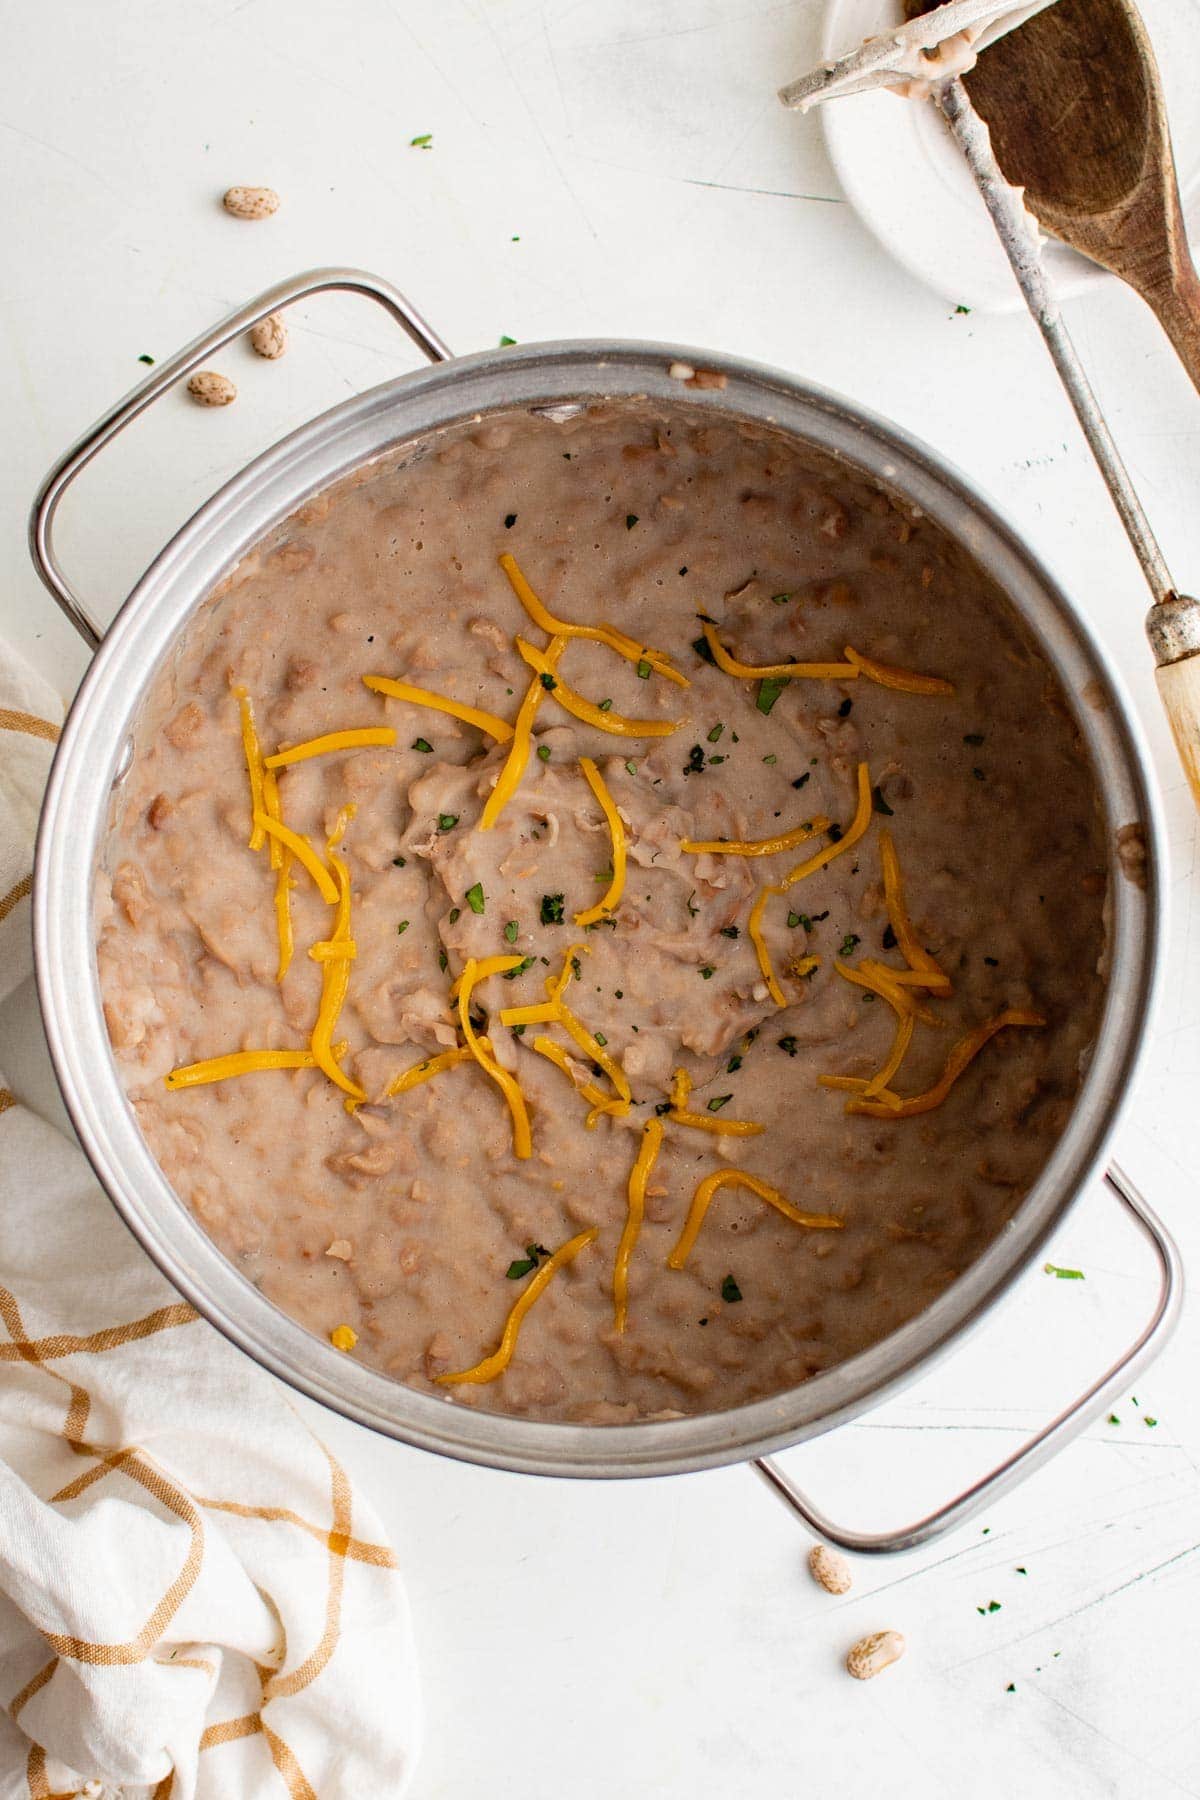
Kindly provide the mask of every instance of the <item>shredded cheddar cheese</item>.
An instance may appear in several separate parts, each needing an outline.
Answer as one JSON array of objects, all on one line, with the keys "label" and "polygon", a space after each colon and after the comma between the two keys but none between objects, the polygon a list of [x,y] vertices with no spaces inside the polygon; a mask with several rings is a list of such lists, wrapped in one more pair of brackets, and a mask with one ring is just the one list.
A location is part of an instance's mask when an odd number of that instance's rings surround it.
[{"label": "shredded cheddar cheese", "polygon": [[629,1177],[627,1191],[627,1213],[614,1264],[613,1276],[614,1326],[616,1331],[623,1334],[626,1327],[628,1307],[628,1279],[630,1262],[643,1224],[647,1183],[660,1151],[663,1138],[663,1125],[657,1117],[645,1121],[638,1153]]},{"label": "shredded cheddar cheese", "polygon": [[356,960],[358,952],[355,940],[348,938],[340,940],[319,941],[311,946],[308,953],[312,960],[320,962],[343,960]]},{"label": "shredded cheddar cheese", "polygon": [[279,951],[276,979],[278,985],[282,983],[289,969],[294,953],[294,937],[291,918],[290,897],[293,884],[291,877],[291,852],[281,846],[282,852],[274,893],[274,905]]},{"label": "shredded cheddar cheese", "polygon": [[[390,1098],[413,1089],[447,1070],[475,1060],[473,1051],[467,1046],[460,1046],[432,1056],[393,1077],[384,1090],[384,1098]],[[492,1053],[491,1040],[482,1036],[478,1041],[479,1046],[487,1055]]]},{"label": "shredded cheddar cheese", "polygon": [[885,1118],[906,1118],[932,1111],[943,1103],[955,1083],[976,1056],[997,1032],[1007,1027],[1043,1028],[1047,1022],[1039,1014],[1019,1009],[1006,1008],[992,1019],[982,1024],[964,1037],[951,1049],[941,1075],[931,1088],[920,1094],[905,1098],[896,1095],[889,1089],[881,1090],[875,1098],[867,1099],[863,1091],[868,1084],[863,1083],[856,1097],[847,1102],[846,1112]]},{"label": "shredded cheddar cheese", "polygon": [[838,840],[792,870],[781,882],[779,892],[785,892],[797,882],[825,866],[835,858],[849,850],[863,837],[869,826],[872,815],[872,797],[868,764],[860,761],[857,771],[857,800],[856,811],[851,824]]},{"label": "shredded cheddar cheese", "polygon": [[390,727],[368,727],[350,729],[325,734],[282,750],[265,759],[265,767],[268,771],[287,766],[324,754],[365,747],[391,747],[396,741],[396,731]]},{"label": "shredded cheddar cheese", "polygon": [[666,654],[643,645],[610,625],[601,623],[592,626],[573,624],[557,618],[549,612],[532,588],[516,561],[510,554],[502,554],[497,560],[518,600],[533,622],[550,636],[587,639],[600,642],[631,662],[647,661],[656,672],[682,686],[690,686],[690,681],[672,666]]},{"label": "shredded cheddar cheese", "polygon": [[480,1384],[492,1381],[508,1367],[516,1347],[523,1319],[560,1269],[599,1237],[598,1227],[591,1227],[572,1238],[560,1247],[538,1268],[510,1311],[497,1350],[471,1368],[463,1371],[439,1374],[435,1379],[442,1384],[472,1383]]},{"label": "shredded cheddar cheese", "polygon": [[[277,776],[273,770],[264,766],[262,786],[262,810],[270,817],[280,822],[283,818]],[[282,864],[287,853],[277,837],[267,837],[267,844],[270,868],[277,871]]]},{"label": "shredded cheddar cheese", "polygon": [[889,920],[899,948],[909,966],[909,970],[919,978],[919,983],[943,994],[951,993],[950,979],[932,955],[926,950],[917,937],[908,914],[903,880],[891,831],[883,827],[880,832],[880,850],[886,906]]},{"label": "shredded cheddar cheese", "polygon": [[264,810],[263,761],[250,700],[244,686],[233,690],[239,704],[242,738],[251,796],[252,828],[248,843],[249,848],[256,851],[262,847],[265,833],[258,823],[258,817]]},{"label": "shredded cheddar cheese", "polygon": [[[317,1065],[353,1102],[360,1103],[366,1099],[365,1091],[344,1074],[333,1051],[332,1036],[348,991],[351,959],[344,954],[322,962],[322,987],[317,1016],[311,1035],[311,1048]],[[330,849],[330,860],[334,871],[336,910],[330,946],[342,946],[349,940],[351,893],[349,872],[344,861]],[[330,838],[331,846],[339,834]]]},{"label": "shredded cheddar cheese", "polygon": [[946,680],[886,664],[864,656],[847,645],[843,655],[863,677],[879,685],[898,691],[930,696],[951,696],[956,692],[953,684]]},{"label": "shredded cheddar cheese", "polygon": [[594,1129],[597,1120],[603,1113],[613,1111],[615,1103],[591,1082],[577,1080],[567,1053],[551,1040],[540,1036],[533,1040],[532,1047],[535,1052],[553,1063],[571,1082],[573,1086],[590,1104],[591,1110],[586,1117],[585,1124],[588,1129]]},{"label": "shredded cheddar cheese", "polygon": [[760,969],[774,1003],[781,1008],[786,1005],[786,998],[774,973],[765,939],[762,921],[768,899],[783,893],[780,886],[766,885],[759,892],[748,917],[748,931],[753,944]]},{"label": "shredded cheddar cheese", "polygon": [[312,878],[324,901],[333,906],[338,902],[338,889],[306,837],[301,836],[279,821],[262,812],[255,812],[254,817],[255,823],[265,832],[278,839],[290,852]]},{"label": "shredded cheddar cheese", "polygon": [[[510,953],[472,960],[474,964],[474,980],[476,984],[494,975],[507,972],[523,959]],[[449,997],[451,1001],[458,1000],[466,970],[455,979],[450,989]]]},{"label": "shredded cheddar cheese", "polygon": [[856,678],[860,670],[848,659],[843,662],[789,662],[764,665],[750,665],[732,657],[721,643],[711,622],[701,619],[702,632],[717,666],[724,672],[737,678],[750,679],[787,677],[840,680]]},{"label": "shredded cheddar cheese", "polygon": [[667,1116],[675,1123],[719,1135],[746,1137],[761,1134],[764,1128],[761,1124],[722,1116],[714,1113],[697,1113],[688,1109],[687,1103],[690,1096],[692,1083],[685,1069],[679,1067],[674,1073],[670,1095],[671,1108]]},{"label": "shredded cheddar cheese", "polygon": [[857,968],[839,959],[835,959],[834,965],[838,973],[846,980],[880,996],[890,1005],[899,1017],[915,1017],[925,1024],[940,1027],[943,1022],[918,1000],[910,990],[894,980],[895,971],[871,959],[864,959]]},{"label": "shredded cheddar cheese", "polygon": [[[532,747],[532,729],[538,710],[547,690],[540,677],[535,677],[530,683],[518,712],[509,755],[483,810],[478,829],[485,831],[493,828],[505,806],[517,791],[528,763]],[[545,652],[546,667],[550,672],[555,669],[566,645],[567,639],[560,634],[552,639]]]},{"label": "shredded cheddar cheese", "polygon": [[[589,946],[578,944],[569,947],[564,956],[563,966],[559,976],[546,979],[547,1001],[536,1005],[503,1009],[500,1014],[501,1023],[508,1027],[538,1023],[556,1023],[563,1027],[587,1057],[601,1068],[616,1090],[618,1101],[607,1101],[601,1109],[619,1116],[627,1115],[632,1105],[631,1090],[624,1070],[565,1004],[563,995],[573,975],[575,959],[581,954],[590,954]],[[594,1123],[594,1117],[588,1116],[589,1129]]]},{"label": "shredded cheddar cheese", "polygon": [[575,915],[575,924],[585,926],[597,922],[615,910],[620,901],[624,887],[626,867],[626,836],[623,822],[597,766],[590,758],[580,757],[579,765],[607,821],[612,842],[612,880],[603,898],[594,906]]},{"label": "shredded cheddar cheese", "polygon": [[682,840],[679,847],[685,852],[695,854],[732,855],[747,857],[771,856],[794,848],[827,830],[831,822],[827,816],[819,815],[788,832],[763,840]]},{"label": "shredded cheddar cheese", "polygon": [[560,677],[554,677],[554,665],[549,659],[549,653],[541,651],[518,636],[515,641],[519,654],[538,674],[552,677],[552,696],[572,715],[606,733],[626,737],[641,736],[666,737],[679,728],[680,721],[670,721],[630,718],[610,710],[606,711],[576,692]]},{"label": "shredded cheddar cheese", "polygon": [[270,1050],[264,1049],[230,1053],[174,1069],[162,1079],[169,1090],[180,1090],[209,1084],[249,1073],[272,1070],[290,1070],[316,1067],[312,1050]]},{"label": "shredded cheddar cheese", "polygon": [[[476,1035],[470,1019],[470,998],[476,983],[481,977],[476,959],[469,958],[461,976],[457,1001],[460,1025],[464,1041],[479,1064],[501,1090],[508,1105],[512,1121],[513,1150],[517,1159],[528,1159],[532,1153],[532,1138],[527,1108],[518,1081],[483,1048],[484,1041]],[[523,959],[517,956],[487,960],[504,966],[492,972],[504,972],[518,965]]]},{"label": "shredded cheddar cheese", "polygon": [[381,676],[367,675],[362,678],[364,685],[374,692],[443,712],[477,728],[499,741],[506,742],[513,736],[513,726],[497,716],[405,682]]},{"label": "shredded cheddar cheese", "polygon": [[674,1270],[683,1269],[694,1246],[709,1207],[717,1192],[724,1187],[741,1187],[757,1195],[795,1224],[814,1229],[842,1229],[843,1221],[830,1215],[808,1213],[797,1208],[776,1189],[756,1176],[738,1169],[726,1169],[714,1173],[703,1179],[696,1188],[684,1227],[676,1244],[667,1257],[667,1265]]}]

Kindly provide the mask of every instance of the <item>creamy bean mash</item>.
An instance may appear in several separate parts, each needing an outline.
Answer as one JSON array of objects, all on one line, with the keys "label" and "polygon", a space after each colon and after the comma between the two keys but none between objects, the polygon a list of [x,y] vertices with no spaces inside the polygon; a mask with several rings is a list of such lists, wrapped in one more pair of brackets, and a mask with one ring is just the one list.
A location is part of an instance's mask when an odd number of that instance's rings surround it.
[{"label": "creamy bean mash", "polygon": [[552,1419],[605,1423],[729,1407],[798,1383],[878,1340],[929,1303],[982,1251],[1018,1206],[1068,1117],[1102,1002],[1107,857],[1092,771],[1057,681],[1000,594],[957,545],[866,479],[762,428],[642,402],[594,408],[566,421],[521,414],[454,429],[382,460],[299,510],[203,604],[142,710],[131,771],[117,790],[99,898],[98,958],[111,1042],[144,1134],[178,1192],[236,1266],[286,1313],[397,1379],[465,1404]]}]

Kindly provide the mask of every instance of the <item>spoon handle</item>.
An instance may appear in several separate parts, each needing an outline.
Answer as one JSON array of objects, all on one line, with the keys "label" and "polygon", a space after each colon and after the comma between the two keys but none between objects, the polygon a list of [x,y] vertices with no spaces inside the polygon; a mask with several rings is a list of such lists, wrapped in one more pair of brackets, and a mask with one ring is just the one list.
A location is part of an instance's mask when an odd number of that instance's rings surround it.
[{"label": "spoon handle", "polygon": [[1139,291],[1157,316],[1194,385],[1200,390],[1200,279],[1186,246],[1182,228],[1173,246],[1172,263],[1161,279],[1152,278],[1139,285]]}]

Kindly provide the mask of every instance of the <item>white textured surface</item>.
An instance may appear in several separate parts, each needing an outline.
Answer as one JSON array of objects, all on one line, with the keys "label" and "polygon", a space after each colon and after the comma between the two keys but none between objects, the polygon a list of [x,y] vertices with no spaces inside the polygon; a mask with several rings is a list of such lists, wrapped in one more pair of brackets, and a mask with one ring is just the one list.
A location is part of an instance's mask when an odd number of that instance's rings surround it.
[{"label": "white textured surface", "polygon": [[[455,348],[568,335],[656,336],[736,350],[819,379],[920,433],[994,496],[1086,608],[1127,681],[1155,752],[1173,840],[1173,924],[1161,1022],[1120,1153],[1200,1266],[1193,1118],[1200,1061],[1200,942],[1195,817],[1156,702],[1140,579],[1033,331],[1024,318],[962,316],[889,263],[838,196],[816,126],[779,109],[774,87],[816,60],[821,8],[814,0],[550,0],[359,0],[350,8],[293,0],[158,6],[147,0],[4,0],[1,376],[6,452],[0,464],[0,625],[68,693],[85,656],[38,588],[23,553],[23,516],[37,479],[62,446],[139,374],[138,353],[165,355],[233,303],[297,267],[344,260],[376,268],[408,289]],[[560,1486],[451,1466],[322,1422],[390,1522],[409,1570],[427,1691],[430,1735],[415,1800],[604,1800],[617,1791],[681,1800],[714,1790],[748,1800],[907,1798],[1161,1800],[1200,1794],[1197,1330],[1189,1318],[1171,1349],[1119,1411],[984,1521],[913,1559],[858,1570],[854,1593],[835,1601],[808,1580],[804,1534],[742,1470],[649,1485]],[[1010,1303],[953,1360],[887,1410],[788,1459],[814,1493],[855,1523],[882,1524],[935,1499],[1012,1445],[1116,1349],[1151,1302],[1149,1266],[1099,1192],[1075,1211],[1050,1254],[1087,1271],[1084,1283],[1028,1275]],[[293,423],[408,363],[409,350],[363,305],[330,300],[305,309],[282,364],[227,354],[240,402],[216,414],[171,397],[79,485],[63,542],[82,591],[108,611],[167,533],[222,476]],[[1070,304],[1069,319],[1181,583],[1200,585],[1200,404],[1138,301],[1108,282]],[[867,1687],[847,1680],[838,1659],[855,1636],[888,1624],[909,1636],[907,1660]],[[0,1021],[9,1074],[50,1104],[29,994]],[[272,183],[285,204],[263,225],[233,222],[216,203],[230,183]]]}]

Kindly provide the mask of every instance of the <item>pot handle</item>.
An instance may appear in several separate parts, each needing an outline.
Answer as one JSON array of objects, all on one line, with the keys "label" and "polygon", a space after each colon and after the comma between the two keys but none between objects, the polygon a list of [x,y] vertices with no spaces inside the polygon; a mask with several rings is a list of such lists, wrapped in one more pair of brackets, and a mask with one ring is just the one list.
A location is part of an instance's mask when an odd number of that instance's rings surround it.
[{"label": "pot handle", "polygon": [[314,294],[337,290],[364,295],[382,305],[431,363],[449,359],[452,353],[404,296],[387,281],[364,271],[346,268],[325,268],[302,273],[277,284],[211,327],[161,365],[105,414],[60,458],[42,483],[30,514],[29,551],[38,576],[90,649],[97,649],[103,634],[63,574],[53,543],[53,523],[60,500],[79,473],[112,439],[180,379],[190,374],[210,355],[272,313]]},{"label": "pot handle", "polygon": [[1135,1341],[1103,1375],[1023,1446],[957,1496],[910,1526],[878,1533],[866,1533],[840,1527],[817,1508],[770,1457],[758,1458],[749,1464],[788,1507],[823,1540],[856,1554],[885,1554],[915,1549],[965,1521],[1015,1487],[1087,1426],[1097,1413],[1111,1404],[1164,1343],[1177,1322],[1182,1300],[1183,1275],[1178,1249],[1169,1232],[1123,1171],[1112,1164],[1104,1179],[1156,1251],[1160,1272],[1160,1287],[1154,1313]]}]

